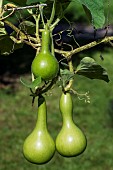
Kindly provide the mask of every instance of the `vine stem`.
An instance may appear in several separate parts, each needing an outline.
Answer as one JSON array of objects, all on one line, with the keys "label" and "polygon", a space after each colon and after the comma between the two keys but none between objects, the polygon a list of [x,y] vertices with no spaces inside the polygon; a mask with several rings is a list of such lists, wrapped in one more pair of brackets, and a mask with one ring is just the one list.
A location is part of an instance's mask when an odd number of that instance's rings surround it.
[{"label": "vine stem", "polygon": [[4,17],[2,17],[4,13],[4,11],[1,13],[0,18],[1,16],[0,21],[1,21],[6,19],[11,16],[14,12],[14,10],[12,10],[9,14]]},{"label": "vine stem", "polygon": [[61,54],[65,57],[65,56],[70,57],[75,54],[85,50],[89,49],[102,43],[108,43],[113,40],[113,36],[108,36],[110,37],[106,37],[101,40],[98,41],[94,41],[90,43],[77,48],[70,51],[66,51],[55,49],[55,52]]},{"label": "vine stem", "polygon": [[44,29],[45,29],[46,26],[44,21],[43,10],[43,6],[39,6],[39,9],[42,21]]},{"label": "vine stem", "polygon": [[[73,62],[72,64],[72,59],[70,57],[69,59],[67,58],[68,59],[68,63],[70,72],[74,73]],[[73,79],[74,78],[70,79],[69,83],[67,85],[64,89],[64,91],[66,91],[70,90],[71,87],[73,83]]]},{"label": "vine stem", "polygon": [[40,14],[36,17],[36,34],[35,34],[38,42],[40,43],[39,32],[39,26]]},{"label": "vine stem", "polygon": [[47,23],[48,25],[49,27],[53,21],[55,15],[56,7],[56,0],[54,0],[52,10],[50,18]]},{"label": "vine stem", "polygon": [[17,32],[18,35],[19,33],[22,39],[26,39],[27,38],[25,34],[18,28],[10,22],[6,20],[3,21],[3,22],[13,29],[13,30]]},{"label": "vine stem", "polygon": [[52,31],[59,22],[60,22],[61,18],[57,18],[55,22],[50,26],[50,28]]},{"label": "vine stem", "polygon": [[[26,35],[18,28],[10,22],[6,20],[2,21],[5,23],[10,27],[20,36],[20,40],[21,42],[25,42],[29,45],[33,45],[33,43],[29,42],[32,41],[35,43],[34,46],[36,45],[39,46],[37,45],[41,46],[39,45],[40,43],[38,45],[37,39],[28,35]],[[26,41],[28,38],[30,41]]]},{"label": "vine stem", "polygon": [[0,13],[1,15],[2,11],[3,0],[0,0]]},{"label": "vine stem", "polygon": [[54,0],[53,7],[50,19],[48,22],[49,22],[49,25],[51,32],[59,22],[64,16],[62,8],[60,10],[59,15],[56,19],[52,25],[52,23],[55,16],[56,8],[56,6],[57,0]]}]

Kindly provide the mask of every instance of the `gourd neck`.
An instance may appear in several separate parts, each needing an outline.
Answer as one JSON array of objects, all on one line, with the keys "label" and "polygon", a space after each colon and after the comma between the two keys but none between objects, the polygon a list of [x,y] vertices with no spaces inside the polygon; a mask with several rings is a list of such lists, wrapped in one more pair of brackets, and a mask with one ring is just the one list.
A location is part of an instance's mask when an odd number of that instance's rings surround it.
[{"label": "gourd neck", "polygon": [[46,53],[46,52],[50,52],[49,48],[50,42],[50,31],[48,30],[44,30],[42,33],[42,43],[41,52]]},{"label": "gourd neck", "polygon": [[72,111],[68,112],[68,111],[64,112],[61,112],[63,121],[63,125],[65,125],[69,127],[69,126],[73,121],[72,115]]},{"label": "gourd neck", "polygon": [[45,129],[46,131],[47,127],[47,111],[45,98],[42,96],[38,98],[38,111],[37,118],[36,127],[34,128],[38,129],[43,130]]},{"label": "gourd neck", "polygon": [[62,116],[63,121],[63,125],[68,124],[73,122],[73,119],[72,115],[73,111],[73,106],[72,99],[70,93],[67,92],[66,94],[62,93],[60,100],[60,109]]}]

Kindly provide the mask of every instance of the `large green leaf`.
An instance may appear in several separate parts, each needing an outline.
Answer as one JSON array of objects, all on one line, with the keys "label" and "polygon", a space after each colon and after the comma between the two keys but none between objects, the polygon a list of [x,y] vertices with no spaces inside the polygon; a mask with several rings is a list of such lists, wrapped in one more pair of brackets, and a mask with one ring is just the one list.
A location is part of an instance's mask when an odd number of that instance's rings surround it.
[{"label": "large green leaf", "polygon": [[[104,9],[104,0],[78,0],[81,4],[85,6],[87,8],[84,8],[86,13],[90,19],[89,10],[90,12],[92,17],[92,21],[91,21],[93,25],[97,28],[101,28],[105,22]],[[77,0],[73,0],[75,1]]]},{"label": "large green leaf", "polygon": [[76,73],[80,75],[82,75],[91,79],[98,79],[103,80],[107,82],[109,82],[108,74],[107,73],[105,69],[98,64],[96,62],[93,58],[88,57],[84,57],[81,61],[76,70]]}]

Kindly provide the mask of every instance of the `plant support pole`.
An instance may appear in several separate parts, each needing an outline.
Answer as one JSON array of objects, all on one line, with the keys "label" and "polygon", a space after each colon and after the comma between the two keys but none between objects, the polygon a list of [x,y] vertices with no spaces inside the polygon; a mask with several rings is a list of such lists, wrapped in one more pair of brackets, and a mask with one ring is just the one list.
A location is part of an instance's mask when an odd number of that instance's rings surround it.
[{"label": "plant support pole", "polygon": [[[12,7],[4,9],[6,11],[17,10],[30,9],[39,7],[43,6],[47,6],[47,4],[39,4],[30,6],[20,7]],[[7,4],[6,5],[7,7]]]}]

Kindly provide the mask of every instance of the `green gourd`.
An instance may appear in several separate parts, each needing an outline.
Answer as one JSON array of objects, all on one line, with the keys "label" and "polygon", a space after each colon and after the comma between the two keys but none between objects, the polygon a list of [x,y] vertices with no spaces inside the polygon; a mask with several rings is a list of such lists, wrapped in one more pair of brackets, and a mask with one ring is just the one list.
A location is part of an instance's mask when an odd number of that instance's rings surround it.
[{"label": "green gourd", "polygon": [[70,93],[68,92],[64,93],[62,93],[60,100],[60,109],[62,116],[63,120],[63,124],[61,130],[58,135],[56,139],[56,148],[59,153],[63,156],[67,157],[71,157],[76,156],[80,154],[85,150],[87,143],[85,135],[83,133],[75,124],[72,117],[73,107],[72,99]]},{"label": "green gourd", "polygon": [[33,73],[35,77],[41,76],[42,78],[42,79],[46,80],[50,80],[54,78],[58,73],[59,69],[59,65],[57,59],[51,54],[49,49],[50,43],[50,31],[48,30],[44,30],[42,33],[42,44],[41,51],[36,56],[33,61],[31,66],[31,70]]},{"label": "green gourd", "polygon": [[40,96],[38,100],[38,116],[35,128],[34,129],[31,133],[25,140],[24,144],[23,145],[23,153],[26,159],[30,162],[36,164],[43,164],[49,161],[53,156],[55,152],[55,143],[49,133],[47,129],[47,114],[46,103],[44,97]]}]

